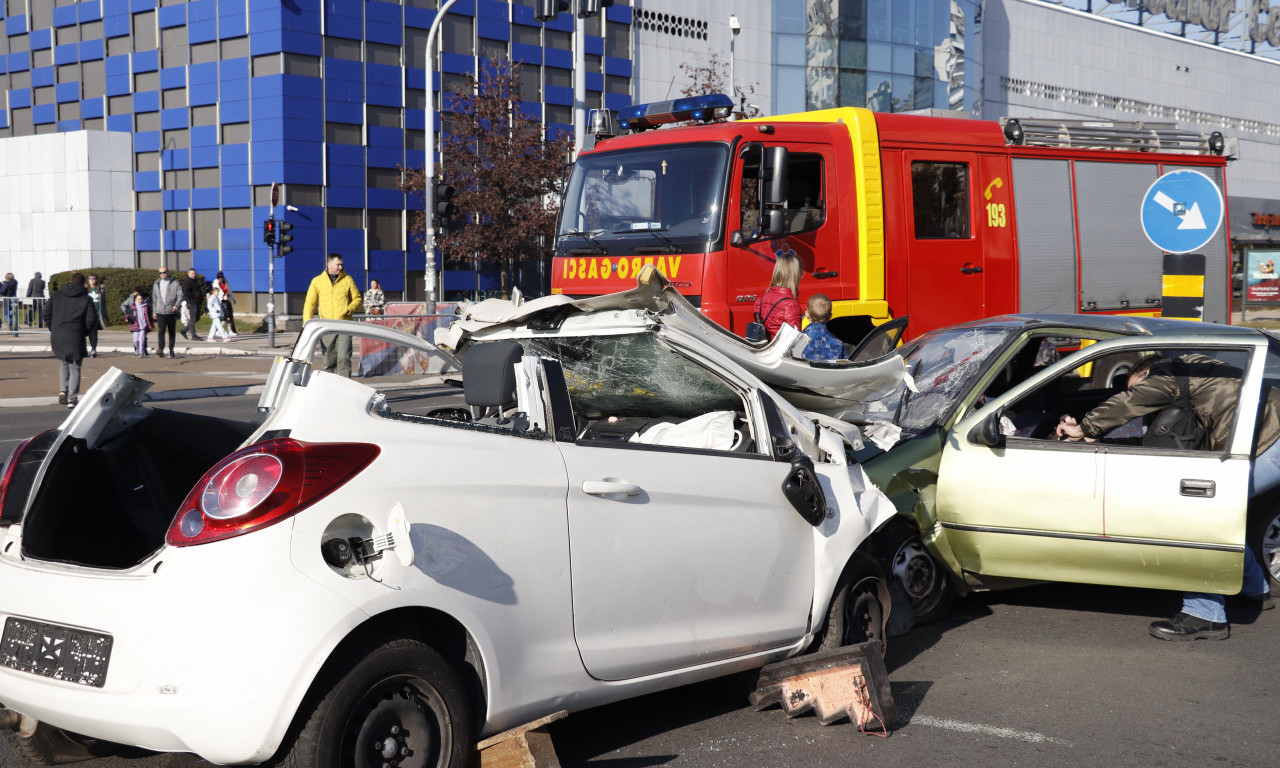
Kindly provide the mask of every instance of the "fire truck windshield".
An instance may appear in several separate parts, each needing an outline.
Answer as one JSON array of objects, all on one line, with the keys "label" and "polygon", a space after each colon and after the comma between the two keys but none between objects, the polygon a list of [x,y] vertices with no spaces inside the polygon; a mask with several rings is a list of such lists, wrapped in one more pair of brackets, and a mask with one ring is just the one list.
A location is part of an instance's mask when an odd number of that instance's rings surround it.
[{"label": "fire truck windshield", "polygon": [[680,244],[703,243],[719,238],[723,230],[723,206],[729,162],[729,147],[722,143],[696,143],[671,146],[604,151],[580,156],[576,162],[565,198],[559,235],[584,237],[595,243],[631,238],[631,234],[660,233],[659,237],[647,238],[659,243]]}]

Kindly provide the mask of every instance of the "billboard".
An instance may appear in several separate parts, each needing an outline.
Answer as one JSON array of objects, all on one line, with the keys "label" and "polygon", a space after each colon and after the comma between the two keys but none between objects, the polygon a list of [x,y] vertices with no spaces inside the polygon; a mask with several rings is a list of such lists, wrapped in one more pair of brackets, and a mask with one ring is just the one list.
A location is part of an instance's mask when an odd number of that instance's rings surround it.
[{"label": "billboard", "polygon": [[1280,267],[1280,250],[1252,250],[1247,252],[1245,263],[1245,300],[1249,302],[1280,302],[1280,275],[1277,271]]}]

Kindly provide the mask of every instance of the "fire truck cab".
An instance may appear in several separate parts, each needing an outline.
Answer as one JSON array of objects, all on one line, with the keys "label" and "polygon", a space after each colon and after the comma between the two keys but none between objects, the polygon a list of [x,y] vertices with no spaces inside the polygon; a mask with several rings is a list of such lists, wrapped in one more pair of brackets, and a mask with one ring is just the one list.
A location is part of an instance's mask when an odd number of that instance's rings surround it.
[{"label": "fire truck cab", "polygon": [[[1183,132],[1172,126],[1018,121],[995,122],[842,108],[738,122],[720,121],[732,106],[726,96],[709,96],[631,107],[618,115],[625,135],[601,139],[593,151],[580,153],[564,199],[553,264],[552,292],[586,296],[626,289],[641,266],[652,263],[708,316],[738,334],[752,318],[756,298],[768,287],[776,254],[794,250],[804,266],[799,299],[823,292],[834,301],[832,331],[850,344],[892,317],[910,316],[909,337],[948,324],[1011,312],[1160,313],[1163,252],[1144,236],[1139,214],[1144,193],[1161,175],[1186,168],[1202,172],[1222,190],[1227,153],[1223,136]],[[1203,320],[1224,322],[1229,318],[1229,246],[1224,226],[1203,247],[1207,266]],[[690,120],[704,124],[649,130],[671,122]]]}]

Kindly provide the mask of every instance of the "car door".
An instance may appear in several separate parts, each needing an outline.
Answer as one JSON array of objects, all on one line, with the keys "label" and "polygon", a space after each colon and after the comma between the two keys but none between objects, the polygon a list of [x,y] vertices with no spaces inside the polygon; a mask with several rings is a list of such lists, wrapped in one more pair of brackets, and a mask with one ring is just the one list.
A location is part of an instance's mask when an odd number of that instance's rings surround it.
[{"label": "car door", "polygon": [[[786,501],[781,488],[791,464],[771,458],[758,394],[735,390],[711,371],[668,349],[641,365],[618,362],[628,354],[621,343],[612,350],[608,380],[590,380],[589,361],[565,360],[577,437],[564,440],[557,417],[557,439],[569,477],[568,518],[575,637],[585,668],[598,679],[618,680],[650,675],[792,645],[807,632],[814,585],[814,531]],[[696,445],[702,434],[724,429],[726,420],[734,426],[728,443]],[[680,430],[686,422],[697,428],[683,436],[651,437],[665,429]],[[653,419],[665,402],[680,413],[671,419]],[[606,400],[625,415],[609,415],[595,408]],[[704,429],[696,419],[719,422]]]},{"label": "car door", "polygon": [[[1102,373],[1113,356],[1155,350],[1171,356],[1191,351],[1239,359],[1247,365],[1259,347],[1188,338],[1157,344],[1150,337],[1102,342],[1064,360],[959,421],[950,433],[942,455],[938,493],[938,519],[963,568],[976,575],[1230,593],[1240,588],[1249,469],[1249,447],[1261,373],[1252,364],[1241,388],[1237,425],[1229,449],[1220,452],[1163,450],[1108,442],[1062,443],[1048,436],[983,439],[981,427],[986,420],[1015,414],[1020,405],[1048,392],[1062,394],[1067,377],[1091,370]],[[1099,386],[1095,400],[1099,402],[1111,393]]]}]

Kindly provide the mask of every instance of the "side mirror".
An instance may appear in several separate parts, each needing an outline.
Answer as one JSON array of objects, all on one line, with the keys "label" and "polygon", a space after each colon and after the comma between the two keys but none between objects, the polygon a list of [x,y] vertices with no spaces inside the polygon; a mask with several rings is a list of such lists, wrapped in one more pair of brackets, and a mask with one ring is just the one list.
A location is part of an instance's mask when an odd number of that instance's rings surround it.
[{"label": "side mirror", "polygon": [[1005,437],[1002,433],[1000,423],[1004,412],[998,411],[988,415],[972,428],[968,435],[969,442],[990,447],[1002,446],[1005,442]]},{"label": "side mirror", "polygon": [[760,233],[762,238],[781,236],[786,230],[786,223],[783,209],[774,209],[765,209],[762,213],[760,224]]},{"label": "side mirror", "polygon": [[774,435],[772,438],[772,444],[774,459],[782,461],[794,461],[796,454],[796,448],[795,443],[787,436]]},{"label": "side mirror", "polygon": [[792,466],[783,483],[782,488],[785,497],[802,517],[813,526],[819,525],[827,516],[827,499],[814,470],[812,460],[806,455],[801,454],[792,458]]},{"label": "side mirror", "polygon": [[787,200],[788,178],[788,165],[789,149],[783,145],[765,148],[764,155],[764,174],[765,182],[762,197],[762,201],[765,206],[784,206]]}]

